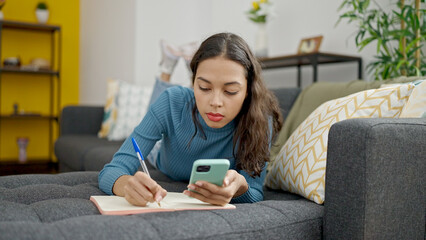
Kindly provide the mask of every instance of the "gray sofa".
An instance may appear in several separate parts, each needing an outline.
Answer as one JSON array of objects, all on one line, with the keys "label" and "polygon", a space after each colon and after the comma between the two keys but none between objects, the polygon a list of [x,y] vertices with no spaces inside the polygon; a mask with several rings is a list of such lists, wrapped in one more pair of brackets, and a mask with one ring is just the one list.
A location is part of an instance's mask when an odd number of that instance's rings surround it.
[{"label": "gray sofa", "polygon": [[[0,177],[0,239],[257,239],[425,239],[425,193],[426,119],[357,119],[347,120],[334,124],[330,131],[326,175],[325,205],[319,205],[291,193],[266,189],[264,201],[252,204],[237,204],[236,210],[191,211],[150,213],[130,216],[102,216],[89,200],[89,196],[103,194],[98,188],[97,176],[100,169],[108,162],[121,143],[117,142],[112,143],[96,137],[102,118],[103,109],[99,107],[85,107],[73,106],[64,109],[61,121],[61,136],[55,144],[55,151],[58,157],[61,171],[76,171],[52,175],[21,175]],[[283,113],[286,117],[300,91],[296,89],[274,89],[275,93],[279,99]],[[149,165],[151,176],[169,191],[182,191],[188,183],[172,181]]]}]

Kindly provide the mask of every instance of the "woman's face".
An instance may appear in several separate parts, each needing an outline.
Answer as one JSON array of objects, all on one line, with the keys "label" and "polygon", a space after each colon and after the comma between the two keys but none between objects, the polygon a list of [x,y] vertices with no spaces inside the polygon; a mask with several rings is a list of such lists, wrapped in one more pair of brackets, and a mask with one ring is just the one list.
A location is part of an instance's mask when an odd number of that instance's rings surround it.
[{"label": "woman's face", "polygon": [[194,92],[197,108],[203,119],[209,127],[216,128],[221,128],[233,120],[237,116],[241,109],[245,98],[247,94],[247,81],[245,77],[245,70],[243,66],[236,62],[222,57],[215,57],[200,62],[194,80]]}]

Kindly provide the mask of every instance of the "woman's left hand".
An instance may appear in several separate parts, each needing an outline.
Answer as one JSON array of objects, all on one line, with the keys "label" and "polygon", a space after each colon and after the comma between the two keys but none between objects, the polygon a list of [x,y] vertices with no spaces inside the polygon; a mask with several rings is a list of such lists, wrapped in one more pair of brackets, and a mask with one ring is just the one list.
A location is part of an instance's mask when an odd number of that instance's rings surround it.
[{"label": "woman's left hand", "polygon": [[189,184],[188,188],[194,191],[185,190],[184,194],[198,199],[204,202],[207,202],[215,205],[219,205],[223,206],[229,203],[233,197],[237,197],[245,193],[248,189],[248,185],[244,177],[234,170],[228,170],[223,182],[223,186],[218,186],[214,184],[204,181],[198,181],[194,184]]}]

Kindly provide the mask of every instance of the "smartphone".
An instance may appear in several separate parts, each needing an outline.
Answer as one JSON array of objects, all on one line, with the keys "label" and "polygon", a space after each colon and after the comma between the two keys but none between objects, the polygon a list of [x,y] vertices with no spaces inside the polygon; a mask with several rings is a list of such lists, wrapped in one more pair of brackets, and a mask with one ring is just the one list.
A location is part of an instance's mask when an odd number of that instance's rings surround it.
[{"label": "smartphone", "polygon": [[190,184],[194,184],[200,180],[206,181],[217,185],[222,186],[224,178],[229,168],[230,164],[229,160],[225,159],[199,159],[194,162],[193,165],[190,180]]}]

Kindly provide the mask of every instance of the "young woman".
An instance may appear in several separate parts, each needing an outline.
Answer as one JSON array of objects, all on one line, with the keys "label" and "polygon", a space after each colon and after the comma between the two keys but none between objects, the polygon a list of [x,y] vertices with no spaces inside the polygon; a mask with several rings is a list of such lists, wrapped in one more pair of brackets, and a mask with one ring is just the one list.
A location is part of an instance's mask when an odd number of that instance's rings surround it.
[{"label": "young woman", "polygon": [[256,202],[264,199],[262,189],[271,142],[276,133],[281,129],[282,121],[277,101],[271,92],[267,90],[261,77],[261,68],[245,41],[238,36],[230,33],[220,33],[210,37],[203,42],[193,57],[191,63],[193,89],[178,87],[172,87],[163,92],[152,105],[144,118],[114,156],[112,162],[106,165],[99,175],[99,187],[106,193],[125,197],[131,204],[144,206],[149,202],[160,201],[168,194],[160,185],[146,174],[137,170],[140,165],[132,145],[131,138],[135,138],[139,145],[144,156],[149,154],[157,141],[162,140],[155,165],[162,172],[172,179],[178,181],[189,181],[193,162],[198,159],[229,159],[231,164],[221,187],[201,180],[187,187],[197,192],[184,190],[184,194],[212,204],[223,205],[230,203]]}]

